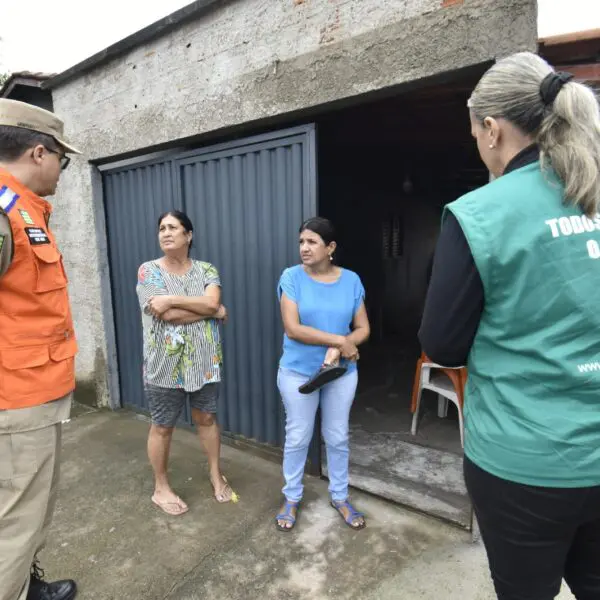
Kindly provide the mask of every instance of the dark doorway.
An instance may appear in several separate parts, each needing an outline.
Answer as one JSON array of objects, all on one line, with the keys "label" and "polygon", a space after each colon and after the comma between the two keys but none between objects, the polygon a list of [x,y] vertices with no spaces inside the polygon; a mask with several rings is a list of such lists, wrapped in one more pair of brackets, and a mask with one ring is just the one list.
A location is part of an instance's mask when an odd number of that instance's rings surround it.
[{"label": "dark doorway", "polygon": [[471,510],[462,479],[462,452],[456,411],[452,405],[447,418],[437,417],[437,396],[425,392],[418,434],[412,437],[410,401],[417,360],[421,351],[417,337],[444,205],[488,181],[488,173],[479,158],[471,136],[466,101],[476,80],[471,79],[425,89],[330,114],[318,122],[319,180],[319,214],[332,219],[338,230],[341,265],[358,272],[364,283],[373,337],[361,353],[359,390],[352,413],[351,483],[357,487],[469,527],[471,522]]}]

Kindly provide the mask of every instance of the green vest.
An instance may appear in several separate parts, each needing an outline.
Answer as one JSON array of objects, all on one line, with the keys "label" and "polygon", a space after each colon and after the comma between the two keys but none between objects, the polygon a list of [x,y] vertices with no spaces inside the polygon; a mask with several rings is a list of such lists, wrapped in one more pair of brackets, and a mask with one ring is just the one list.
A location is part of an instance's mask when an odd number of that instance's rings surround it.
[{"label": "green vest", "polygon": [[503,479],[530,485],[569,488],[600,485],[600,215],[588,220],[579,210],[563,205],[564,188],[552,171],[542,172],[539,161],[505,175],[447,206],[457,219],[466,237],[483,283],[485,302],[480,324],[468,360],[469,375],[465,397],[465,454],[481,468]]}]

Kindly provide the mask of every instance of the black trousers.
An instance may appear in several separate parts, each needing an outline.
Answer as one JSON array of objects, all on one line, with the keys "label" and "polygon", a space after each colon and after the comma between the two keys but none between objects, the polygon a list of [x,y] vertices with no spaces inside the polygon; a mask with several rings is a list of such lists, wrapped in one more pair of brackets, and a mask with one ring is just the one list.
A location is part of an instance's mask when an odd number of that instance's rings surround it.
[{"label": "black trousers", "polygon": [[566,580],[577,600],[600,600],[600,487],[568,489],[548,488],[523,485],[498,478],[483,470],[465,457],[464,468],[465,479],[486,549],[498,600],[553,600],[559,592],[562,579]]}]

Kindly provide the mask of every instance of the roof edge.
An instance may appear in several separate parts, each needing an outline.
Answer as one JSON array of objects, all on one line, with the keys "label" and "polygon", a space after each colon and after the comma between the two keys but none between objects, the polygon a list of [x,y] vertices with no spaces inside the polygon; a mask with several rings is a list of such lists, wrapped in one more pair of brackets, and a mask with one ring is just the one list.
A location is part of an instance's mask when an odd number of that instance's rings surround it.
[{"label": "roof edge", "polygon": [[8,78],[6,80],[0,87],[0,97],[6,97],[18,85],[24,85],[41,88],[44,82],[55,76],[55,74],[50,74],[38,72],[18,71],[19,72],[10,73]]},{"label": "roof edge", "polygon": [[546,46],[552,46],[583,41],[598,39],[600,40],[600,28],[585,30],[558,35],[545,37],[538,40],[539,44]]},{"label": "roof edge", "polygon": [[112,60],[124,54],[128,51],[140,45],[165,34],[178,27],[205,14],[219,6],[227,4],[235,0],[198,0],[172,13],[136,32],[126,37],[53,77],[44,83],[42,88],[52,90],[108,61]]}]

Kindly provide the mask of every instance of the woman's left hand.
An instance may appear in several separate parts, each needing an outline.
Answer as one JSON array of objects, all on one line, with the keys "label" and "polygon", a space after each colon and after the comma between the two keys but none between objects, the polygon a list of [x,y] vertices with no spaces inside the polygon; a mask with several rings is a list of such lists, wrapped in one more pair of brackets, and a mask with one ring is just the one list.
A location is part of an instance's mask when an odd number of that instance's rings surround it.
[{"label": "woman's left hand", "polygon": [[215,318],[222,321],[223,323],[227,323],[228,317],[228,315],[227,310],[225,306],[221,304],[216,314],[215,313]]},{"label": "woman's left hand", "polygon": [[351,340],[346,337],[344,343],[338,348],[344,358],[351,361],[357,361],[359,358],[359,352],[357,347]]},{"label": "woman's left hand", "polygon": [[151,314],[159,319],[168,309],[173,308],[172,300],[172,296],[164,295],[159,296],[155,296],[150,299],[148,303],[148,307]]}]

